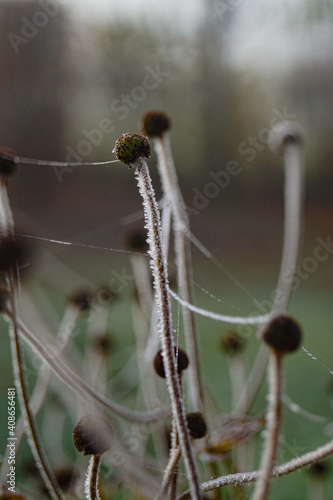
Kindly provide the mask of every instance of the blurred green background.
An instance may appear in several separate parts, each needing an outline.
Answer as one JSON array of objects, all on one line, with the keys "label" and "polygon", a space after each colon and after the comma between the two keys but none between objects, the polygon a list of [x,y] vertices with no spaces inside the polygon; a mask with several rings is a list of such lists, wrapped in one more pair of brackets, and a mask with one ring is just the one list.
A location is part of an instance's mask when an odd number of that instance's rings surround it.
[{"label": "blurred green background", "polygon": [[[171,141],[182,190],[189,209],[192,231],[258,302],[266,301],[275,287],[281,254],[283,231],[283,162],[270,151],[266,143],[272,120],[288,118],[300,122],[306,132],[305,156],[307,181],[306,205],[300,262],[312,256],[320,237],[325,241],[332,233],[333,218],[332,187],[333,55],[332,2],[303,0],[298,3],[250,1],[238,2],[193,0],[161,6],[141,0],[96,5],[96,11],[85,2],[0,1],[0,83],[0,142],[24,157],[64,161],[100,161],[114,159],[112,151],[116,139],[124,132],[137,131],[141,114],[152,108],[165,110],[172,119]],[[123,251],[127,232],[143,227],[140,202],[132,172],[118,162],[111,166],[56,169],[50,167],[22,165],[8,185],[18,233]],[[128,255],[111,251],[36,241],[35,256],[24,285],[42,308],[51,328],[55,329],[68,294],[77,287],[106,285],[121,268],[131,273]],[[323,444],[332,436],[332,374],[302,351],[286,360],[286,385],[289,396],[306,410],[325,417],[326,425],[310,422],[286,409],[285,440],[292,445],[282,445],[284,460]],[[332,259],[331,255],[302,281],[289,309],[304,327],[304,346],[332,370]],[[216,311],[243,315],[256,311],[252,299],[205,257],[194,249],[194,275],[198,305]],[[198,316],[203,373],[215,395],[221,394],[221,413],[231,411],[226,358],[218,350],[219,338],[229,327]],[[111,329],[116,337],[119,360],[133,348],[133,329],[128,316],[128,302],[133,287],[131,282],[113,313]],[[307,473],[303,471],[275,482],[272,500],[306,498]],[[12,381],[6,324],[0,326],[1,403]],[[248,365],[253,360],[259,342],[253,333],[247,343]],[[265,386],[251,411],[255,415],[265,407]],[[333,498],[333,480],[327,477],[324,498]],[[160,195],[154,154],[150,161],[153,180]],[[214,185],[214,174],[227,179],[225,187]],[[239,173],[225,177],[231,164],[237,165]],[[1,405],[0,425],[6,422],[5,406]],[[23,313],[28,320],[32,316],[29,303]],[[175,272],[171,256],[170,271]]]}]

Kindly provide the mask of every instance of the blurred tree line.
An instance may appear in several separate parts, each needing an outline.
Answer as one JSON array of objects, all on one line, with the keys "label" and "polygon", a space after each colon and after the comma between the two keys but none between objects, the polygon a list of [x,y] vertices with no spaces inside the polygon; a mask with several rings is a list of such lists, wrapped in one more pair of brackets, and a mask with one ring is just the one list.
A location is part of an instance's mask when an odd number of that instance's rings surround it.
[{"label": "blurred tree line", "polygon": [[[150,108],[164,109],[172,118],[171,140],[182,185],[190,202],[196,189],[201,192],[211,179],[210,174],[225,171],[229,161],[234,161],[240,166],[241,174],[234,177],[227,188],[218,193],[218,199],[231,202],[236,188],[238,195],[250,200],[281,198],[282,172],[278,161],[266,147],[265,140],[272,117],[281,115],[286,104],[290,115],[306,116],[298,112],[318,88],[325,96],[320,102],[321,108],[332,104],[332,71],[317,67],[315,74],[295,71],[292,82],[277,89],[276,98],[267,99],[261,75],[235,71],[228,62],[228,36],[237,10],[229,8],[221,18],[222,2],[202,2],[202,16],[191,32],[181,30],[182,20],[132,17],[125,22],[123,18],[107,23],[78,22],[73,12],[55,0],[51,2],[3,0],[0,5],[0,55],[2,67],[0,81],[1,143],[18,151],[19,155],[53,160],[92,161],[113,159],[112,151],[115,140],[125,131],[137,131],[140,116]],[[60,211],[74,199],[81,203],[93,178],[103,176],[106,169],[81,170],[79,174],[68,169],[58,172],[39,168],[21,167],[20,177],[15,179],[18,204],[22,193],[36,211],[40,205]],[[309,173],[312,184],[312,196],[320,203],[330,199],[332,142],[326,138],[323,142],[311,140],[307,153],[310,163]],[[99,207],[109,194],[102,180],[95,194],[90,193],[91,206]],[[126,173],[115,167],[114,177],[125,183]],[[314,76],[320,84],[314,87]],[[319,116],[328,115],[325,109]]]}]

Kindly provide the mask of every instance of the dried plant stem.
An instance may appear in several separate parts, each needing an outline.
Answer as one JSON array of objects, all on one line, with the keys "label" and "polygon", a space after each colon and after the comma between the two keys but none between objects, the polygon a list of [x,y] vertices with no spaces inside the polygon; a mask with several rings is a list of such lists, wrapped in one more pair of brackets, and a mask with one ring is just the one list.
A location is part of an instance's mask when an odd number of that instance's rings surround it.
[{"label": "dried plant stem", "polygon": [[[187,302],[193,303],[194,293],[192,285],[193,281],[192,272],[191,242],[186,236],[189,232],[189,219],[184,201],[179,187],[176,170],[174,164],[168,135],[165,133],[160,137],[156,138],[154,142],[158,160],[158,167],[161,179],[164,196],[169,202],[171,208],[174,226],[175,248],[177,270],[178,286],[180,297]],[[202,383],[199,368],[199,360],[194,317],[193,313],[183,305],[182,310],[186,347],[191,362],[188,369],[189,379],[189,389],[192,405],[195,411],[203,412],[203,396]]]},{"label": "dried plant stem", "polygon": [[10,299],[11,307],[13,312],[10,321],[10,339],[15,380],[22,414],[24,420],[29,443],[39,471],[52,498],[59,500],[65,500],[58,483],[49,465],[41,443],[33,413],[29,405],[29,397],[27,383],[25,373],[25,367],[22,349],[21,347],[16,318],[16,302],[15,283],[16,279],[11,271],[7,277],[10,293]]},{"label": "dried plant stem", "polygon": [[282,356],[272,352],[270,357],[269,374],[269,384],[270,388],[269,397],[269,406],[267,416],[267,435],[261,461],[261,469],[258,482],[252,496],[253,500],[267,500],[272,478],[272,473],[278,449],[279,436],[281,423],[281,412],[282,408],[281,401],[282,378],[281,371]]},{"label": "dried plant stem", "polygon": [[[52,372],[46,364],[43,364],[40,369],[38,375],[33,391],[30,398],[29,404],[31,411],[36,418],[44,402],[47,392]],[[72,310],[71,306],[66,312],[57,334],[57,339],[58,357],[62,353],[66,346],[69,338],[75,326],[78,315],[77,309]],[[16,449],[18,449],[25,431],[25,424],[22,414],[16,423]],[[9,450],[7,449],[1,469],[0,479],[3,481],[9,468],[8,458]]]},{"label": "dried plant stem", "polygon": [[[274,468],[272,474],[275,477],[287,475],[310,465],[318,461],[325,459],[333,454],[333,440],[318,448],[317,449],[295,458],[281,465]],[[259,471],[254,471],[250,472],[240,473],[226,475],[201,484],[201,491],[204,492],[211,491],[217,488],[228,485],[245,484],[254,482],[258,480],[260,473]],[[190,496],[190,491],[188,490],[180,495],[176,500],[184,500]]]},{"label": "dried plant stem", "polygon": [[193,500],[200,500],[200,491],[198,477],[187,428],[185,410],[178,377],[176,360],[175,360],[170,303],[168,288],[168,279],[166,258],[162,240],[160,216],[146,160],[140,156],[131,166],[135,168],[135,174],[143,201],[146,224],[148,231],[148,237],[154,281],[156,304],[159,321],[159,333],[166,376],[172,407],[172,412],[176,422],[179,441],[184,460]]},{"label": "dried plant stem", "polygon": [[178,449],[173,449],[164,477],[159,493],[156,495],[155,500],[164,500],[166,497],[167,491],[173,478],[174,474],[177,474],[177,469],[181,454],[179,447]]},{"label": "dried plant stem", "polygon": [[[140,422],[151,422],[160,420],[166,417],[168,413],[167,409],[159,408],[151,411],[141,412],[132,411],[118,404],[111,401],[107,398],[93,389],[89,384],[70,369],[66,363],[60,358],[55,358],[19,319],[17,319],[17,325],[22,336],[29,344],[33,349],[48,365],[59,379],[66,384],[69,389],[80,396],[84,399],[91,398],[103,406],[110,411],[125,419]],[[4,311],[9,318],[13,318],[13,313],[9,308]],[[51,345],[49,342],[48,346],[51,350]]]},{"label": "dried plant stem", "polygon": [[[288,307],[292,291],[292,285],[296,268],[299,250],[299,244],[303,218],[304,193],[304,169],[301,148],[299,143],[291,142],[287,142],[284,147],[284,160],[285,180],[284,199],[285,211],[284,234],[282,256],[277,286],[275,292],[271,316],[285,312]],[[269,355],[268,349],[264,345],[259,348],[258,354],[251,371],[236,408],[239,413],[246,413],[251,406],[258,389],[264,376]]]},{"label": "dried plant stem", "polygon": [[[17,304],[19,289],[19,270],[17,264],[5,272],[9,295],[9,301],[12,312],[9,322],[10,340],[13,368],[15,383],[20,404],[21,413],[24,420],[26,432],[29,444],[37,466],[51,497],[57,500],[65,500],[62,492],[49,464],[44,452],[33,413],[29,404],[29,394],[25,371],[25,367],[24,358],[18,331],[17,318]],[[14,221],[9,201],[7,190],[7,181],[0,177],[0,228],[2,236],[14,238]]]},{"label": "dried plant stem", "polygon": [[99,468],[100,466],[102,454],[98,454],[96,455],[92,455],[90,458],[89,464],[86,476],[85,487],[86,500],[100,500],[98,489]]}]

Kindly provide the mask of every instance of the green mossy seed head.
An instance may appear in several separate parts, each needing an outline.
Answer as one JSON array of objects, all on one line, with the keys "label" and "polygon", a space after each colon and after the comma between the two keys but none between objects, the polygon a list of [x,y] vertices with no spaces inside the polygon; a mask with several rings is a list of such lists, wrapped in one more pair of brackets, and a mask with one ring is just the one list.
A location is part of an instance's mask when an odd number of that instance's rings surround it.
[{"label": "green mossy seed head", "polygon": [[264,328],[261,335],[263,340],[276,354],[281,355],[295,351],[300,346],[302,335],[301,328],[297,322],[287,315],[279,315],[272,319]]},{"label": "green mossy seed head", "polygon": [[110,422],[103,417],[92,415],[84,415],[79,421],[74,428],[73,433],[73,442],[76,449],[86,455],[101,455],[112,448],[114,432]]},{"label": "green mossy seed head", "polygon": [[151,153],[151,147],[149,142],[147,138],[141,134],[135,133],[125,133],[117,140],[115,145],[114,152],[116,156],[119,161],[130,166],[139,158],[142,157],[148,159]]},{"label": "green mossy seed head", "polygon": [[169,118],[163,111],[155,110],[151,110],[146,113],[142,118],[139,125],[144,134],[150,137],[160,137],[164,132],[168,131],[171,127],[171,122]]},{"label": "green mossy seed head", "polygon": [[0,177],[2,176],[6,177],[11,175],[16,171],[16,167],[19,162],[19,158],[13,150],[6,148],[0,148]]}]

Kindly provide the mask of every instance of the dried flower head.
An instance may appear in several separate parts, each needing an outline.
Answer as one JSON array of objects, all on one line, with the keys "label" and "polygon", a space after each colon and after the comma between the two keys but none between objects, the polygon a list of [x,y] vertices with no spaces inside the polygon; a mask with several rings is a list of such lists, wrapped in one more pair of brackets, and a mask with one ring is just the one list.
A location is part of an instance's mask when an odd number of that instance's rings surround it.
[{"label": "dried flower head", "polygon": [[151,153],[151,149],[150,144],[147,138],[141,134],[135,133],[126,133],[117,139],[114,150],[116,156],[119,161],[130,166],[139,158],[142,157],[148,159]]},{"label": "dried flower head", "polygon": [[164,132],[168,131],[171,127],[171,122],[169,118],[163,111],[157,110],[151,110],[144,114],[140,122],[139,126],[143,133],[149,137],[160,137]]},{"label": "dried flower head", "polygon": [[289,143],[299,144],[301,145],[304,141],[304,131],[302,127],[297,123],[293,122],[279,122],[273,126],[268,141],[269,146],[273,152],[278,154],[282,154],[285,146]]},{"label": "dried flower head", "polygon": [[0,147],[0,176],[8,176],[13,174],[16,170],[17,165],[19,162],[19,158],[16,153],[12,150],[7,148],[2,147],[1,149]]},{"label": "dried flower head", "polygon": [[235,332],[233,331],[229,331],[231,332],[228,332],[222,336],[220,344],[221,350],[231,355],[235,354],[241,351],[243,346],[243,344],[242,340],[239,335]]},{"label": "dried flower head", "polygon": [[281,315],[275,317],[268,323],[264,327],[261,333],[263,341],[278,354],[284,354],[295,351],[300,346],[302,335],[301,328],[297,322],[289,316],[281,314]]},{"label": "dried flower head", "polygon": [[[178,374],[188,367],[189,361],[187,355],[184,350],[180,348],[175,346],[174,349],[176,359],[177,363],[177,370]],[[154,368],[156,373],[162,378],[166,378],[163,361],[162,350],[159,350],[156,355],[154,359]]]},{"label": "dried flower head", "polygon": [[74,428],[73,433],[73,442],[76,449],[86,455],[100,455],[112,448],[114,432],[111,423],[103,417],[92,415],[84,415],[79,421]]},{"label": "dried flower head", "polygon": [[199,412],[191,412],[193,413],[188,413],[186,416],[187,424],[190,436],[194,439],[199,439],[205,436],[207,431],[207,427],[204,419],[201,413]]},{"label": "dried flower head", "polygon": [[12,235],[8,235],[0,238],[0,272],[9,272],[13,270],[17,267],[21,269],[27,266],[30,261],[30,247],[24,242],[15,238],[16,237]]},{"label": "dried flower head", "polygon": [[149,249],[149,246],[147,242],[147,234],[139,231],[134,231],[136,232],[132,232],[127,236],[126,241],[126,247],[131,251],[133,251],[141,253],[147,253]]},{"label": "dried flower head", "polygon": [[89,292],[82,290],[81,290],[72,294],[69,298],[69,302],[75,307],[76,307],[82,312],[88,311],[91,307],[92,303],[92,296]]}]

